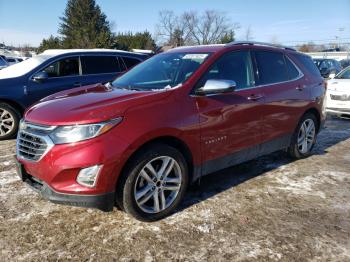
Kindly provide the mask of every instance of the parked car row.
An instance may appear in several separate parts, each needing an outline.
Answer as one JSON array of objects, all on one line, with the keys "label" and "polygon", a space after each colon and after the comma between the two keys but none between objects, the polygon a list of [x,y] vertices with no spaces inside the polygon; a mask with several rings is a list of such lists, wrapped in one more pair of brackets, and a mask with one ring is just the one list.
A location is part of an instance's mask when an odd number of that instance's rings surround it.
[{"label": "parked car row", "polygon": [[[210,173],[279,150],[285,150],[293,157],[298,159],[309,156],[325,119],[324,108],[325,82],[311,58],[290,48],[257,42],[233,42],[225,45],[218,45],[176,48],[154,56],[137,65],[110,83],[86,85],[93,82],[107,82],[128,68],[143,60],[144,56],[123,52],[49,51],[32,59],[13,66],[16,70],[5,69],[0,74],[0,85],[14,91],[4,93],[13,98],[3,98],[4,103],[1,123],[14,132],[9,125],[19,119],[23,109],[33,102],[57,90],[64,90],[49,96],[32,106],[26,111],[20,124],[17,140],[18,173],[23,180],[46,198],[56,203],[97,208],[109,212],[116,205],[138,219],[146,221],[158,220],[172,213],[182,200],[189,184]],[[11,75],[12,79],[5,79],[4,75]],[[76,85],[75,89],[65,90]]]},{"label": "parked car row", "polygon": [[344,69],[339,73],[332,79],[328,80],[327,86],[326,107],[327,112],[330,114],[338,115],[338,116],[350,118],[350,65]]},{"label": "parked car row", "polygon": [[312,60],[314,60],[314,62],[320,71],[321,75],[325,78],[334,78],[336,74],[337,74],[343,69],[350,65],[350,60],[348,59],[344,59],[340,61],[338,61],[334,59],[323,58],[321,59],[317,58]]},{"label": "parked car row", "polygon": [[19,63],[6,68],[0,71],[0,140],[11,138],[16,135],[20,119],[23,115],[26,108],[43,98],[54,93],[64,90],[96,83],[105,83],[113,80],[119,75],[140,62],[146,59],[146,55],[128,52],[111,50],[93,50],[48,50],[39,55]]},{"label": "parked car row", "polygon": [[314,62],[320,71],[321,75],[325,78],[331,78],[333,77],[341,71],[342,67],[339,61],[338,61],[334,59],[314,59]]},{"label": "parked car row", "polygon": [[21,62],[25,59],[22,58],[16,57],[10,57],[2,55],[0,55],[0,70],[11,65]]}]

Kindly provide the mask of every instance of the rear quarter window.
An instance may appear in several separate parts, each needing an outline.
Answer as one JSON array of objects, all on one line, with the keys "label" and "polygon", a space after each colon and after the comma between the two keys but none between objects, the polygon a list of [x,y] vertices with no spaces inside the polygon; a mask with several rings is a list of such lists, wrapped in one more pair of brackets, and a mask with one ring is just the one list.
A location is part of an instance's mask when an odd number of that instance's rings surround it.
[{"label": "rear quarter window", "polygon": [[288,71],[289,77],[292,80],[298,78],[300,76],[300,72],[299,71],[293,63],[289,58],[289,57],[286,56],[285,59]]},{"label": "rear quarter window", "polygon": [[142,61],[139,60],[134,58],[128,57],[122,57],[123,60],[127,68],[128,69],[136,65]]},{"label": "rear quarter window", "polygon": [[319,70],[313,61],[311,57],[305,55],[299,54],[294,54],[290,56],[294,57],[300,64],[302,64],[305,69],[307,72],[316,77],[321,77],[320,71]]}]

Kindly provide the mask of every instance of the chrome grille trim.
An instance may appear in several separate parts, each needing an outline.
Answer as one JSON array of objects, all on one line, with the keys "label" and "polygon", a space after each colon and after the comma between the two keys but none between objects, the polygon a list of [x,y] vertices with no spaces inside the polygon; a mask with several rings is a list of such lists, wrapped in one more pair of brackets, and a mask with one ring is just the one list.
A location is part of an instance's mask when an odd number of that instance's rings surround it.
[{"label": "chrome grille trim", "polygon": [[330,98],[333,100],[344,101],[350,101],[350,96],[346,95],[336,95],[330,94]]},{"label": "chrome grille trim", "polygon": [[17,137],[16,146],[16,154],[19,159],[23,159],[29,161],[36,162],[41,160],[50,150],[54,145],[52,141],[47,134],[56,127],[36,125],[32,123],[23,122],[22,119],[20,126]]}]

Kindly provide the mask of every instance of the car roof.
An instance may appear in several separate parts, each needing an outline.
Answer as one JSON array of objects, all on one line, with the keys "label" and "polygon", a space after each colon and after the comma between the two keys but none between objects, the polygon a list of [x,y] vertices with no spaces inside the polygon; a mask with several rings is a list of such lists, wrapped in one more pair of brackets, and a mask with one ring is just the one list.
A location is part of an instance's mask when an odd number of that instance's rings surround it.
[{"label": "car roof", "polygon": [[216,44],[214,45],[207,45],[189,46],[185,46],[177,47],[166,52],[215,52],[223,49],[227,46],[224,44]]},{"label": "car roof", "polygon": [[126,54],[135,55],[144,56],[144,54],[135,53],[122,50],[112,49],[48,49],[50,50],[46,50],[40,55],[51,56],[55,56],[67,54],[78,53],[92,53],[90,54],[97,53],[122,53]]},{"label": "car roof", "polygon": [[275,49],[283,50],[287,50],[289,51],[298,52],[294,49],[289,47],[276,44],[252,41],[235,41],[225,44],[202,45],[194,46],[187,46],[179,47],[172,49],[166,52],[216,52],[225,49],[229,47],[237,46],[238,47],[250,45],[248,46],[257,46],[260,48],[265,48],[271,50],[277,50]]}]

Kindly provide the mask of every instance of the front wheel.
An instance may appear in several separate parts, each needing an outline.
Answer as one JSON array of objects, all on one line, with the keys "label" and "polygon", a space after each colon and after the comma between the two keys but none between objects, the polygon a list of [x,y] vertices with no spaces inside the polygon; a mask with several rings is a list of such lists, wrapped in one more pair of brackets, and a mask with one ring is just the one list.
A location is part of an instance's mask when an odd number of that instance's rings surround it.
[{"label": "front wheel", "polygon": [[0,103],[0,141],[12,138],[14,138],[16,134],[18,129],[19,119],[19,114],[14,108],[9,105],[5,103]]},{"label": "front wheel", "polygon": [[288,152],[291,157],[298,159],[304,158],[310,155],[312,149],[316,142],[317,130],[317,120],[314,114],[306,113],[301,119],[293,135],[290,147],[288,148]]},{"label": "front wheel", "polygon": [[143,221],[153,221],[158,220],[172,213],[181,201],[185,193],[188,183],[188,169],[187,164],[182,154],[175,148],[165,145],[160,144],[152,146],[136,155],[130,162],[118,183],[117,196],[117,203],[128,213],[132,215],[136,218]]}]

